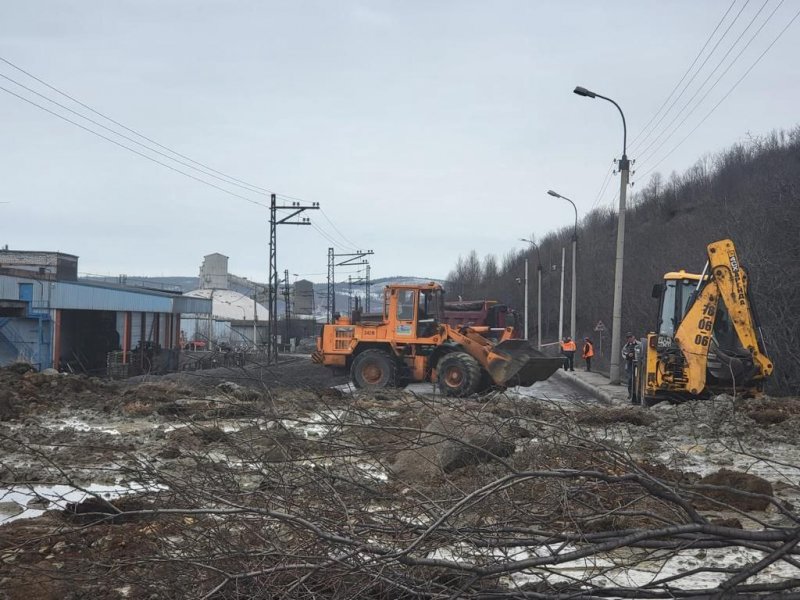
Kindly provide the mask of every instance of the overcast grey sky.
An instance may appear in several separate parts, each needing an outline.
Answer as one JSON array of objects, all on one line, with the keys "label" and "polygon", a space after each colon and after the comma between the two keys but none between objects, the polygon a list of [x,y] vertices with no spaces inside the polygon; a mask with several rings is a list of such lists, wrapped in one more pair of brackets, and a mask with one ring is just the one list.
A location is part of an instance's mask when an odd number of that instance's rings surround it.
[{"label": "overcast grey sky", "polygon": [[[470,249],[502,256],[528,235],[540,236],[573,222],[571,206],[544,194],[550,187],[574,199],[581,215],[591,210],[622,141],[621,121],[612,104],[573,95],[577,84],[614,98],[624,109],[629,125],[629,157],[637,160],[637,182],[712,109],[800,9],[796,0],[594,2],[268,1],[86,0],[71,2],[6,0],[0,4],[0,56],[163,145],[244,181],[320,204],[341,234],[319,212],[308,213],[316,225],[338,242],[337,253],[354,246],[374,249],[373,277],[399,274],[441,277]],[[228,254],[231,272],[266,281],[268,211],[150,162],[0,91],[0,203],[0,243],[15,249],[58,250],[79,255],[82,273],[195,276],[204,253]],[[796,126],[800,84],[800,18],[709,118],[656,169],[667,175],[752,134]],[[285,227],[278,230],[278,267],[323,281],[329,242],[313,227]],[[661,127],[678,118],[660,139],[655,134],[639,147],[630,143],[663,103],[729,7],[733,6],[696,66],[721,42]],[[63,102],[67,101],[1,62],[0,73]],[[688,119],[656,153],[652,153],[729,65],[733,65]],[[619,183],[614,176],[598,204],[612,205]],[[0,78],[0,85],[45,106],[45,101]],[[227,185],[233,191],[268,204],[268,199]],[[699,84],[723,61],[704,88]],[[750,46],[733,61],[756,32]]]}]

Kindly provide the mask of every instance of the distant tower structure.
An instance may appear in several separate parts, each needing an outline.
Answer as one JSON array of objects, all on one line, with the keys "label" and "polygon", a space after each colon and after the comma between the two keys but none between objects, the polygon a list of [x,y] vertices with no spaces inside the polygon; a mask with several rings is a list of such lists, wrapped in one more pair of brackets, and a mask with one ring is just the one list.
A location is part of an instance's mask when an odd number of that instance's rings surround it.
[{"label": "distant tower structure", "polygon": [[200,289],[228,289],[228,257],[218,253],[213,253],[205,256],[199,272],[200,285]]},{"label": "distant tower structure", "polygon": [[309,315],[313,314],[314,306],[314,284],[310,281],[303,279],[295,282],[294,287],[294,313],[300,315]]}]

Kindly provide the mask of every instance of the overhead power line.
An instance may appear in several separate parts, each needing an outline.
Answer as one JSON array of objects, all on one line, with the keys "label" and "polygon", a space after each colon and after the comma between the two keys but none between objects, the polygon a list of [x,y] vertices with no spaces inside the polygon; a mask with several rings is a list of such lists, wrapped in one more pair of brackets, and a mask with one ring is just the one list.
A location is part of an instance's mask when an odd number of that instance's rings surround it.
[{"label": "overhead power line", "polygon": [[352,245],[351,249],[355,250],[359,246],[353,242],[343,234],[323,209],[321,212],[323,216],[330,224],[333,228],[341,237],[345,241]]},{"label": "overhead power line", "polygon": [[[646,160],[649,150],[669,131],[669,135],[649,154],[654,153],[659,148],[673,135],[700,105],[738,60],[763,29],[785,0],[781,0],[751,37],[712,85],[689,112],[685,113],[693,101],[723,64],[727,58],[753,24],[770,0],[765,0],[763,4],[714,68],[706,77],[691,97],[664,128],[640,153],[640,161]],[[670,131],[673,125],[684,114],[683,120]]]},{"label": "overhead power line", "polygon": [[[73,115],[164,159],[228,185],[259,195],[275,194],[272,190],[233,176],[194,159],[167,146],[96,109],[0,55],[0,61],[44,86],[48,89],[73,102],[82,108],[148,143],[145,143],[100,122],[6,75],[0,73],[0,77]],[[269,207],[265,202],[260,202],[226,189],[203,178],[155,158],[58,113],[4,87],[0,87],[4,91],[15,97],[101,138],[175,172],[212,187],[229,195],[263,207]],[[326,239],[339,237],[347,243],[336,243],[340,248],[349,248],[348,244],[356,245],[344,235],[327,214],[323,215],[337,234],[326,234]],[[308,201],[298,197],[276,193],[279,198],[304,202]]]},{"label": "overhead power line", "polygon": [[638,139],[647,132],[649,126],[658,116],[682,83],[692,70],[695,65],[730,12],[738,0],[733,0],[721,18],[692,62],[689,67],[680,79],[675,85],[672,90],[657,111],[643,127],[641,131],[635,135],[631,141],[631,147],[635,146]]},{"label": "overhead power line", "polygon": [[687,135],[683,138],[668,152],[655,163],[642,177],[645,177],[652,172],[693,134],[715,111],[733,92],[747,76],[758,64],[769,51],[778,41],[800,15],[800,9],[794,15],[768,46],[762,52],[750,66],[733,85],[711,109],[695,126]]},{"label": "overhead power line", "polygon": [[120,142],[91,129],[73,120],[47,108],[0,85],[0,90],[5,92],[33,106],[82,129],[88,132],[144,158],[180,174],[230,195],[255,205],[268,208],[268,205],[236,193],[161,161]]},{"label": "overhead power line", "polygon": [[599,204],[611,180],[614,169],[614,164],[612,163],[608,170],[599,190],[592,205],[590,210],[594,210]]},{"label": "overhead power line", "polygon": [[733,19],[719,38],[703,61],[691,77],[686,83],[681,91],[673,100],[652,128],[650,132],[637,144],[632,143],[631,150],[635,152],[635,147],[644,144],[649,138],[653,131],[657,129],[670,112],[675,105],[689,88],[695,79],[700,73],[704,67],[714,54],[716,50],[738,20],[744,10],[748,5],[751,0],[746,0]]},{"label": "overhead power line", "polygon": [[316,224],[311,222],[311,227],[322,237],[328,242],[340,250],[346,251],[350,251],[354,249],[344,246]]},{"label": "overhead power line", "polygon": [[[129,127],[54,86],[5,58],[0,55],[0,61],[38,82],[49,89],[79,105],[92,113],[137,136],[166,151],[229,180],[229,183],[236,183],[249,188],[259,193],[266,194],[272,193],[272,191],[229,175],[170,148],[134,129]],[[57,104],[57,102],[49,100]]]},{"label": "overhead power line", "polygon": [[89,122],[114,135],[116,135],[132,143],[151,152],[208,176],[230,185],[232,185],[260,195],[265,195],[260,191],[254,190],[249,186],[231,182],[226,179],[204,169],[195,166],[191,164],[191,158],[186,161],[175,158],[166,153],[153,148],[148,145],[141,142],[132,137],[106,126],[98,121],[84,115],[59,102],[54,100],[39,92],[1,73],[0,77],[49,102],[76,116]]}]

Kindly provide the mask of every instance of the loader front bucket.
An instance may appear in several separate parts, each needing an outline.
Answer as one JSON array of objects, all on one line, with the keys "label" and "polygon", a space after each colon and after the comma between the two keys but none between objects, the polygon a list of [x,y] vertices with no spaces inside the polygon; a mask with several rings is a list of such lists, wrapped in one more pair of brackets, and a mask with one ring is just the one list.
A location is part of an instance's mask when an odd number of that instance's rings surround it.
[{"label": "loader front bucket", "polygon": [[502,342],[494,347],[489,355],[488,372],[496,384],[509,387],[517,385],[527,387],[532,385],[538,381],[546,380],[564,364],[561,357],[547,357],[535,348],[526,340],[513,339]]}]

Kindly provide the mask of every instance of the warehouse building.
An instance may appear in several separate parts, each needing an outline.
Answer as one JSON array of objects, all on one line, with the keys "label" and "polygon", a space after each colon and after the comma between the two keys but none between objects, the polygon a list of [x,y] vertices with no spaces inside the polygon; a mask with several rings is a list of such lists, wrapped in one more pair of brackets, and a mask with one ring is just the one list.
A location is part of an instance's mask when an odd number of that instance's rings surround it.
[{"label": "warehouse building", "polygon": [[134,374],[127,366],[144,367],[145,360],[149,361],[164,351],[180,348],[181,316],[185,314],[208,314],[211,309],[211,300],[183,296],[179,294],[109,283],[78,280],[78,256],[55,252],[32,252],[1,249],[0,254],[0,366],[23,360],[39,369],[52,368],[103,375],[115,366],[118,374]]}]

